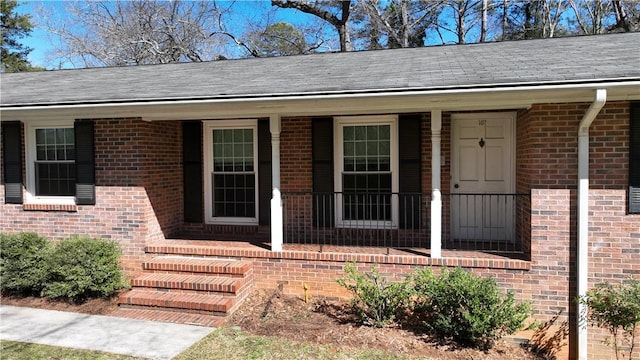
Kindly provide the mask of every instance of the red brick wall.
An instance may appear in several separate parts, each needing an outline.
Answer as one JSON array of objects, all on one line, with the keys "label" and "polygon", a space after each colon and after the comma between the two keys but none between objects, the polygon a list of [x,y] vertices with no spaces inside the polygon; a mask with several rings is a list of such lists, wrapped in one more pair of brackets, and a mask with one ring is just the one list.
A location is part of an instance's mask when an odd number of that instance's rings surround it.
[{"label": "red brick wall", "polygon": [[[616,283],[623,279],[630,277],[640,280],[640,215],[627,215],[626,210],[626,198],[628,193],[624,190],[597,189],[590,191],[589,208],[591,213],[589,224],[589,288],[600,282],[607,282]],[[590,327],[588,331],[589,337],[589,349],[590,357],[596,359],[615,359],[612,348],[603,344],[606,338],[611,336],[606,331],[596,328]],[[640,352],[635,351],[634,359],[640,359]],[[640,345],[636,342],[636,348]]]},{"label": "red brick wall", "polygon": [[[140,271],[138,262],[144,255],[144,247],[148,241],[163,238],[178,227],[182,218],[182,181],[180,161],[180,128],[178,122],[151,123],[136,119],[94,119],[95,135],[96,206],[71,206],[76,211],[44,211],[41,205],[34,210],[24,211],[23,205],[3,204],[0,208],[0,232],[32,231],[53,239],[59,239],[75,235],[84,235],[117,240],[124,252],[123,267],[128,272]],[[4,196],[4,186],[0,186],[0,191]]]},{"label": "red brick wall", "polygon": [[281,188],[282,192],[311,192],[313,187],[312,178],[312,118],[283,118],[281,121],[281,135],[280,139],[281,163]]},{"label": "red brick wall", "polygon": [[163,121],[159,122],[148,122],[144,124],[145,138],[142,142],[142,152],[144,156],[144,186],[154,212],[147,214],[149,223],[158,223],[154,227],[149,229],[149,237],[160,239],[174,235],[179,232],[183,221],[182,131],[180,122],[174,121]]},{"label": "red brick wall", "polygon": [[[532,271],[540,258],[559,258],[559,254],[568,250],[575,255],[577,238],[577,194],[577,130],[579,123],[590,103],[577,104],[536,104],[529,109],[520,111],[518,120],[517,179],[519,192],[531,190],[539,196],[539,203],[532,197],[531,245]],[[630,276],[640,279],[638,255],[640,251],[640,215],[626,215],[627,202],[629,139],[629,102],[613,102],[605,105],[590,127],[590,148],[589,175],[590,179],[589,268],[589,287],[603,281],[617,282],[626,277]],[[567,302],[576,296],[575,273],[575,257],[573,254],[566,264],[561,263],[547,267],[564,273],[569,269],[568,278],[550,276],[551,281],[544,281],[542,285],[557,282],[566,284],[561,293],[568,292]],[[603,344],[606,333],[600,329],[589,327],[589,358],[605,359],[614,357],[613,350]],[[575,331],[575,306],[570,303],[572,330]],[[547,249],[535,246],[542,239],[551,243]]]}]

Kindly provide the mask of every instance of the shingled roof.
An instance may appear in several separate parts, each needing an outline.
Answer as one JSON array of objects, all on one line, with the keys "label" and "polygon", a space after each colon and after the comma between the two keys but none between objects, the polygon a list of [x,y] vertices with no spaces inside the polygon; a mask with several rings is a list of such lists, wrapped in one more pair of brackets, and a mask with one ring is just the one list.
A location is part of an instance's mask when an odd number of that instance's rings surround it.
[{"label": "shingled roof", "polygon": [[298,56],[123,67],[96,68],[24,73],[1,73],[0,105],[7,107],[38,105],[121,103],[136,101],[165,101],[191,99],[243,98],[365,93],[384,91],[398,92],[422,90],[485,88],[526,85],[530,86],[634,80],[640,79],[640,33],[618,34],[490,43],[344,53],[326,53]]}]

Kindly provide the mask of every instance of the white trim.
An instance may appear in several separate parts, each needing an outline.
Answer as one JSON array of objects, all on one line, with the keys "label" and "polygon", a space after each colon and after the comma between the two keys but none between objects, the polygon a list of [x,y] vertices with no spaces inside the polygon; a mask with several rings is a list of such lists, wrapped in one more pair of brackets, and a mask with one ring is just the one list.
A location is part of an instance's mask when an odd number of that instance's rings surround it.
[{"label": "white trim", "polygon": [[[366,115],[364,116],[342,116],[334,117],[335,124],[334,129],[334,191],[337,193],[342,193],[342,173],[344,169],[343,152],[343,130],[344,126],[360,125],[390,125],[390,166],[392,178],[392,193],[398,193],[399,189],[398,170],[398,158],[399,154],[398,145],[398,115]],[[391,221],[373,221],[369,220],[357,221],[348,221],[342,219],[342,199],[340,195],[337,195],[335,210],[335,221],[336,227],[355,228],[398,228],[399,209],[397,196],[392,196],[392,214]]]},{"label": "white trim", "polygon": [[[240,119],[236,120],[219,120],[203,121],[204,165],[203,177],[205,204],[205,223],[209,224],[224,225],[258,225],[259,214],[258,163],[258,154],[257,119]],[[213,146],[212,131],[218,129],[249,129],[253,129],[253,146],[255,182],[255,217],[213,217],[213,192],[211,176],[213,169]]]},{"label": "white trim", "polygon": [[35,164],[37,151],[35,133],[36,129],[51,128],[74,128],[74,119],[51,119],[53,120],[29,121],[25,122],[25,144],[26,194],[25,203],[61,205],[75,205],[75,196],[36,196]]},{"label": "white trim", "polygon": [[336,114],[349,115],[413,112],[422,112],[430,108],[440,109],[444,112],[495,110],[510,110],[530,107],[533,104],[544,103],[591,102],[596,88],[607,87],[609,101],[619,101],[640,100],[640,81],[636,81],[576,84],[572,85],[559,85],[463,89],[385,92],[355,94],[313,95],[298,94],[294,96],[272,97],[263,96],[227,98],[158,100],[154,101],[137,101],[122,103],[100,103],[68,105],[57,104],[13,106],[0,106],[2,120],[32,120],[49,119],[53,115],[57,117],[88,118],[139,117],[153,121],[160,120],[175,121],[193,119],[228,118],[234,119],[267,117],[275,113],[281,116],[332,116]]},{"label": "white trim", "polygon": [[431,258],[441,258],[442,228],[442,211],[441,188],[441,141],[442,119],[442,111],[438,109],[431,110],[431,131],[432,153],[432,169],[431,173],[432,179],[432,190],[430,228]]},{"label": "white trim", "polygon": [[281,194],[280,173],[281,169],[280,162],[280,146],[281,120],[280,115],[270,115],[269,124],[269,128],[271,136],[271,145],[272,151],[271,155],[272,163],[272,198],[270,202],[271,240],[271,250],[275,252],[281,252],[283,249],[283,215]]}]

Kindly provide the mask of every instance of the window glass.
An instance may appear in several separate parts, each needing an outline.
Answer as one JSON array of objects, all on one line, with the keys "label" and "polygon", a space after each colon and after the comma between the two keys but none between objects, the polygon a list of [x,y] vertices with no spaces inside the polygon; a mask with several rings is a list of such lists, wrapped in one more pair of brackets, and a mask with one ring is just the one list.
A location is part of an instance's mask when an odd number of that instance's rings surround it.
[{"label": "window glass", "polygon": [[213,172],[212,176],[213,192],[213,217],[256,217],[255,185],[256,181],[254,169],[254,136],[253,129],[213,129]]},{"label": "window glass", "polygon": [[73,196],[75,192],[76,173],[75,166],[74,128],[35,128],[36,149],[35,172],[36,196]]},{"label": "window glass", "polygon": [[390,125],[357,125],[343,127],[343,172],[342,176],[343,194],[343,220],[391,220],[391,206],[392,176],[390,166]]}]

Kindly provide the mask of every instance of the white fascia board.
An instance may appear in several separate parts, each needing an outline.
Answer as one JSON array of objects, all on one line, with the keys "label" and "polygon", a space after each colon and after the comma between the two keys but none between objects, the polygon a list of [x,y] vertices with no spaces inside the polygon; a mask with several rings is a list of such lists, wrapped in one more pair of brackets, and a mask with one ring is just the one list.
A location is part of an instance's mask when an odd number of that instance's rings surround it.
[{"label": "white fascia board", "polygon": [[609,96],[609,101],[640,100],[640,80],[623,82],[511,87],[463,89],[347,94],[297,95],[270,98],[266,97],[222,99],[161,101],[118,103],[50,105],[4,107],[0,108],[2,120],[42,119],[51,116],[52,112],[58,114],[75,118],[128,117],[138,117],[148,121],[157,120],[210,119],[227,118],[260,117],[276,114],[283,116],[316,116],[339,114],[347,115],[398,112],[412,112],[427,111],[436,108],[446,111],[514,109],[527,107],[537,103],[580,102],[591,102],[594,89],[607,88]]}]

